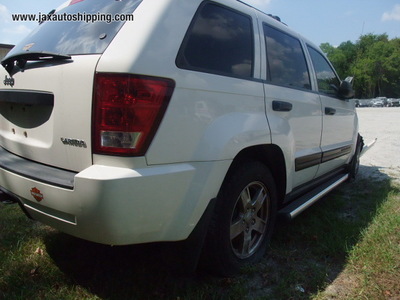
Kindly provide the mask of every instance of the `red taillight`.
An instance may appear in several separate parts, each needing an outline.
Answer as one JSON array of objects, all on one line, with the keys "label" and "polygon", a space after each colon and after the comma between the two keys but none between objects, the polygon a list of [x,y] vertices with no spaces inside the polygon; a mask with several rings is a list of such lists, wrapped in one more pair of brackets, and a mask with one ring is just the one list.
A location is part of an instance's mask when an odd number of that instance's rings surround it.
[{"label": "red taillight", "polygon": [[95,78],[94,93],[93,144],[94,153],[103,154],[134,156],[144,155],[161,121],[166,109],[174,88],[174,82],[169,79],[141,76],[126,74],[118,74],[98,73]]}]

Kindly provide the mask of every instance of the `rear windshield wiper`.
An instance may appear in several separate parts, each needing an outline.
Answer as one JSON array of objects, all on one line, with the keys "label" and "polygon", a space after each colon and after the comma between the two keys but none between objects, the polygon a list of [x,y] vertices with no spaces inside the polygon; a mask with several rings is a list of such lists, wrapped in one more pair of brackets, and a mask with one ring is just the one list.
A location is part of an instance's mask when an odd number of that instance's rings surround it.
[{"label": "rear windshield wiper", "polygon": [[15,65],[16,64],[20,69],[24,68],[27,61],[54,60],[58,60],[71,59],[71,56],[63,54],[60,54],[48,52],[28,52],[26,53],[18,54],[7,57],[1,61],[1,65],[5,68],[8,73],[11,73]]}]

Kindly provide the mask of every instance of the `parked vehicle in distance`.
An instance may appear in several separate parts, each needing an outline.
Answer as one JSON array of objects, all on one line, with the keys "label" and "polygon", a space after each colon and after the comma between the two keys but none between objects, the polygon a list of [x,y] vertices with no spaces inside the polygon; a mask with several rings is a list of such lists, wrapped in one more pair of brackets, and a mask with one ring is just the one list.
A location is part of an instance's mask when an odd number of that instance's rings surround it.
[{"label": "parked vehicle in distance", "polygon": [[358,107],[371,107],[372,105],[372,100],[370,99],[356,99],[355,102],[355,106]]},{"label": "parked vehicle in distance", "polygon": [[390,107],[400,107],[400,99],[390,98],[389,97],[387,106]]},{"label": "parked vehicle in distance", "polygon": [[373,100],[372,103],[372,107],[383,107],[385,106],[383,101],[381,100]]},{"label": "parked vehicle in distance", "polygon": [[0,89],[0,197],[17,202],[28,216],[74,236],[103,244],[120,245],[185,240],[196,264],[201,251],[214,272],[227,276],[260,259],[266,250],[278,214],[292,219],[340,184],[356,176],[363,143],[358,133],[358,122],[351,82],[340,79],[329,61],[317,46],[274,18],[240,1],[167,0],[149,1],[73,0],[55,14],[99,13],[134,14],[134,22],[44,22],[9,52],[2,62]]},{"label": "parked vehicle in distance", "polygon": [[377,97],[372,100],[372,107],[386,107],[388,104],[388,99],[385,97]]}]

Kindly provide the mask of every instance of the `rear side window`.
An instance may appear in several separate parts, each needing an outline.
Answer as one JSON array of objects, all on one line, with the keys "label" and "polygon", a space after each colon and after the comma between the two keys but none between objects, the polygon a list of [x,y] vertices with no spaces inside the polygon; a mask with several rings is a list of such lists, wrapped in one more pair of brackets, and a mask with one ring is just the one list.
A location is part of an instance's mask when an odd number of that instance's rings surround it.
[{"label": "rear side window", "polygon": [[177,57],[176,64],[180,68],[235,77],[252,77],[254,60],[254,53],[252,23],[251,18],[248,16],[220,5],[210,3],[206,3],[201,6],[196,14],[188,31]]},{"label": "rear side window", "polygon": [[310,77],[304,53],[300,41],[296,38],[272,27],[264,24],[264,31],[267,55],[267,66],[268,80],[274,84],[304,89],[311,89]]},{"label": "rear side window", "polygon": [[318,84],[318,88],[321,93],[323,93],[334,96],[336,97],[340,84],[340,80],[336,75],[332,68],[324,56],[313,48],[308,46],[308,48],[312,61],[316,74]]},{"label": "rear side window", "polygon": [[84,54],[99,54],[103,53],[124,23],[127,14],[132,14],[142,1],[140,0],[125,1],[105,0],[72,0],[69,5],[56,12],[53,18],[60,20],[63,14],[68,21],[46,21],[40,24],[36,29],[17,45],[13,49],[7,56],[11,56],[25,53],[28,46],[30,52],[46,52],[69,55]]}]

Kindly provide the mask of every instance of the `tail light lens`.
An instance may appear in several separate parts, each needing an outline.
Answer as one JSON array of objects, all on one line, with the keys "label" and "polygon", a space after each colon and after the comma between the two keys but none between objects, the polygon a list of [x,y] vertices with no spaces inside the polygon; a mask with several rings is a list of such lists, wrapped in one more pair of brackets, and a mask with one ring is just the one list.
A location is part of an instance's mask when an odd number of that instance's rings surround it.
[{"label": "tail light lens", "polygon": [[167,79],[126,74],[96,73],[94,89],[94,98],[93,137],[94,153],[114,155],[133,156],[137,156],[144,155],[154,136],[165,112],[172,94],[174,87],[174,81]]}]

